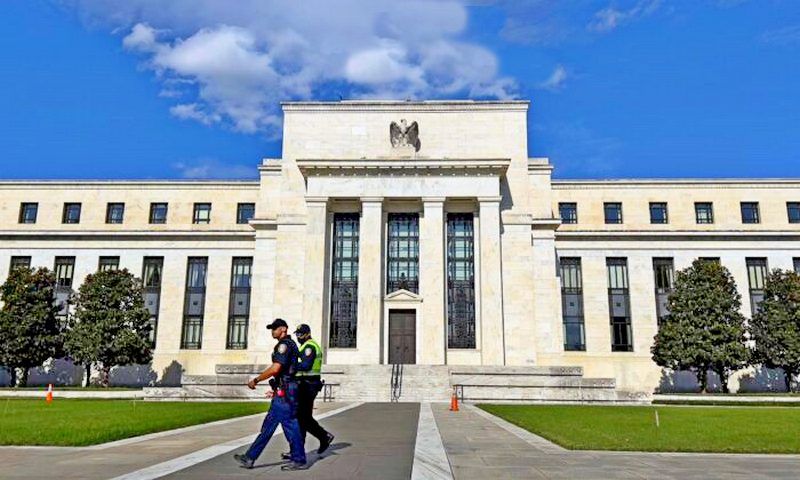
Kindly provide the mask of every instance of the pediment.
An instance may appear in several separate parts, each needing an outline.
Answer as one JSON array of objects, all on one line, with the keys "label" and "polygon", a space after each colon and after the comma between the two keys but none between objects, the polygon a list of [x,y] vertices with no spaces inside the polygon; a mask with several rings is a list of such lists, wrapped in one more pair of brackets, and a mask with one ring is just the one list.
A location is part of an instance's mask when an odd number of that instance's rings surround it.
[{"label": "pediment", "polygon": [[385,301],[400,302],[422,302],[422,296],[404,289],[400,289],[389,294],[385,296]]}]

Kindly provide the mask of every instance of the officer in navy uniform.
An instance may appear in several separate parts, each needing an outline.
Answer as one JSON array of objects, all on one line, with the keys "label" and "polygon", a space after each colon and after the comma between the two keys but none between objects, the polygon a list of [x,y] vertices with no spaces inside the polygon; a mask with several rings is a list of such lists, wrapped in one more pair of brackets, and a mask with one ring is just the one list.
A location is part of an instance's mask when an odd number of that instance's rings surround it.
[{"label": "officer in navy uniform", "polygon": [[272,400],[269,411],[262,425],[261,432],[244,455],[237,454],[233,456],[243,468],[252,468],[255,461],[266,447],[278,425],[281,425],[290,447],[290,457],[292,463],[282,466],[282,470],[307,470],[306,456],[297,418],[297,384],[294,376],[298,358],[298,347],[288,334],[288,324],[279,317],[267,326],[277,343],[272,354],[272,365],[247,384],[250,389],[255,389],[258,383],[268,379],[273,389]]},{"label": "officer in navy uniform", "polygon": [[[326,451],[334,439],[334,435],[326,431],[313,417],[313,405],[316,397],[323,387],[321,376],[321,369],[323,362],[323,351],[321,347],[311,336],[311,328],[305,324],[300,324],[295,331],[296,338],[301,344],[296,376],[298,384],[298,411],[297,416],[303,442],[305,442],[306,432],[311,434],[320,441],[317,453],[321,454]],[[289,459],[291,454],[284,453],[282,458]]]}]

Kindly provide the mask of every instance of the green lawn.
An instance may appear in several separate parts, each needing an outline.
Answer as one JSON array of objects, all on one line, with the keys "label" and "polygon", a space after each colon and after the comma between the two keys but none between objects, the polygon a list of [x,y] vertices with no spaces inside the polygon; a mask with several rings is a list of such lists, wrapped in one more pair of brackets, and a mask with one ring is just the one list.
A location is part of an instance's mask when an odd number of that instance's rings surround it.
[{"label": "green lawn", "polygon": [[[753,453],[800,453],[800,408],[732,407],[623,406],[565,406],[479,405],[482,409],[569,449],[604,450]],[[657,410],[661,427],[656,427],[655,418]]]},{"label": "green lawn", "polygon": [[39,445],[82,446],[96,444],[130,437],[229,418],[265,412],[268,407],[268,402],[148,402],[125,400],[97,400],[57,399],[49,406],[44,400],[18,399],[0,399],[0,445]]}]

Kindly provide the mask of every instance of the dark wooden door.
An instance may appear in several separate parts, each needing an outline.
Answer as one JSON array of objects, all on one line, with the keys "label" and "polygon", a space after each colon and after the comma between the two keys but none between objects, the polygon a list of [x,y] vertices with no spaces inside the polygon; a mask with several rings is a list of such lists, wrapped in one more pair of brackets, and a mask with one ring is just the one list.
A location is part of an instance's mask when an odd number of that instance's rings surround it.
[{"label": "dark wooden door", "polygon": [[415,364],[416,324],[416,317],[415,310],[390,310],[389,315],[389,363],[394,364]]}]

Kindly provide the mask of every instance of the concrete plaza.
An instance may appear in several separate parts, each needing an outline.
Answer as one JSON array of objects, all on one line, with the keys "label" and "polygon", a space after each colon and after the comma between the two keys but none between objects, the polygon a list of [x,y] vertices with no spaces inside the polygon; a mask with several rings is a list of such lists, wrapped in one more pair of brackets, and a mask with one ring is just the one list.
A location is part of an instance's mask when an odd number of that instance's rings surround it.
[{"label": "concrete plaza", "polygon": [[320,457],[315,453],[316,441],[310,437],[308,445],[310,468],[302,472],[281,472],[280,453],[287,448],[283,435],[279,432],[251,471],[239,468],[232,458],[232,454],[244,451],[260,425],[263,416],[254,416],[83,448],[45,447],[0,447],[0,479],[116,479],[139,480],[161,478],[186,479],[241,479],[274,478],[347,479],[359,478],[406,479],[598,478],[656,478],[660,479],[717,478],[734,479],[799,478],[800,456],[777,455],[667,454],[568,451],[470,406],[462,406],[461,412],[450,412],[445,404],[389,403],[320,404],[317,413],[325,427],[337,435],[330,450]]}]

